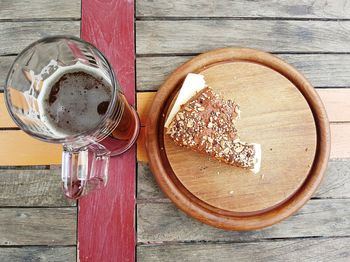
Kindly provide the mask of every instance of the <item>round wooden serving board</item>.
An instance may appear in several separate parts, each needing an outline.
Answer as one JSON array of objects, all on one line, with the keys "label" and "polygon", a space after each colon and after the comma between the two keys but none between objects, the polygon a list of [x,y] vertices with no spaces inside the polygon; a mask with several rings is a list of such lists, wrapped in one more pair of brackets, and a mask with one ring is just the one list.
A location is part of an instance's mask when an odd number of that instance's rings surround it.
[{"label": "round wooden serving board", "polygon": [[[177,206],[192,216],[208,224],[226,229],[241,230],[257,229],[273,224],[290,215],[302,206],[311,196],[320,182],[327,163],[329,152],[329,126],[323,106],[315,91],[302,75],[289,65],[274,56],[257,50],[226,48],[209,52],[196,57],[177,69],[162,86],[155,97],[147,127],[147,135],[146,146],[151,167],[158,183],[163,190]],[[190,72],[203,74],[209,87],[225,98],[236,101],[241,107],[241,117],[237,122],[237,130],[242,141],[262,144],[262,163],[261,170],[256,176],[248,170],[231,166],[217,161],[206,156],[178,146],[164,133],[164,123],[185,77]]]}]

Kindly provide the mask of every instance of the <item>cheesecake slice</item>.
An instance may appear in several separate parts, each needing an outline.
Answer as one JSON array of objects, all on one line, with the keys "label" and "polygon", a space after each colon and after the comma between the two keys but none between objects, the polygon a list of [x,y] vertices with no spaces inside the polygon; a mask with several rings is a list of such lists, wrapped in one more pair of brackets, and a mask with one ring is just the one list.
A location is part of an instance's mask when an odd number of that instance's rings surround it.
[{"label": "cheesecake slice", "polygon": [[[186,79],[177,99],[169,115],[165,125],[167,133],[177,145],[188,148],[199,153],[202,153],[225,163],[236,166],[249,169],[256,173],[260,170],[261,156],[261,149],[259,144],[250,144],[240,141],[237,130],[234,123],[239,119],[240,113],[239,105],[230,100],[225,100],[217,94],[209,87],[198,80],[201,75],[189,74]],[[197,80],[192,81],[193,77]],[[187,89],[192,90],[187,92]]]}]

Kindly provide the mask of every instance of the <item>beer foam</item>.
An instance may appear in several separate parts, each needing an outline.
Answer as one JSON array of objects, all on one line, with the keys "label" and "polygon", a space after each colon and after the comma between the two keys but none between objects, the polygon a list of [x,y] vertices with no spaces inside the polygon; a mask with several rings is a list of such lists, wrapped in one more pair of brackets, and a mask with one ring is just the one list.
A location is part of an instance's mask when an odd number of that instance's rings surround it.
[{"label": "beer foam", "polygon": [[[81,133],[94,128],[99,124],[104,115],[101,110],[105,112],[111,99],[112,93],[111,83],[107,76],[97,69],[90,67],[79,62],[74,65],[62,67],[59,66],[55,72],[45,80],[41,89],[38,99],[39,111],[41,119],[53,135],[60,137],[64,137]],[[100,107],[104,104],[104,108]]]}]

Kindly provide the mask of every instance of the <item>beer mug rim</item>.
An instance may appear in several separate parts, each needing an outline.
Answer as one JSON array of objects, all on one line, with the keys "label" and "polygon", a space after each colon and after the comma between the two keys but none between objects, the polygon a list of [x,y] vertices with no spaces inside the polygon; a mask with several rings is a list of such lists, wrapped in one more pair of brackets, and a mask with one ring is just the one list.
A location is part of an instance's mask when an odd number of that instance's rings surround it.
[{"label": "beer mug rim", "polygon": [[[10,67],[7,75],[4,87],[4,94],[6,107],[8,112],[12,119],[19,128],[31,136],[36,138],[45,142],[55,143],[59,143],[72,142],[79,139],[86,137],[98,131],[101,127],[108,119],[111,114],[112,114],[117,102],[117,87],[116,89],[117,81],[114,71],[108,60],[106,58],[104,54],[96,47],[92,44],[81,39],[77,37],[69,35],[56,35],[42,38],[32,43],[26,47],[19,53]],[[111,101],[105,114],[94,128],[89,129],[79,133],[62,138],[51,138],[45,137],[28,129],[25,123],[21,122],[23,121],[17,117],[12,110],[9,97],[8,85],[13,71],[16,64],[22,57],[26,52],[34,47],[39,44],[46,42],[52,42],[63,39],[72,40],[83,44],[89,47],[97,53],[100,57],[106,64],[108,68],[108,72],[111,79],[112,93]]]}]

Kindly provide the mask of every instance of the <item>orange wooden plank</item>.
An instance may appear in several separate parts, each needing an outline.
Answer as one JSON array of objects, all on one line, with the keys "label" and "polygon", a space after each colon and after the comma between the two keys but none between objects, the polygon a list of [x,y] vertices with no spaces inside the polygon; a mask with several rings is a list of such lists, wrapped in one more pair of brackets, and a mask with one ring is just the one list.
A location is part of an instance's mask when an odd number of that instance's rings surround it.
[{"label": "orange wooden plank", "polygon": [[350,121],[350,89],[332,88],[327,89],[317,89],[317,93],[318,92],[324,104],[329,118],[331,122],[341,122]]},{"label": "orange wooden plank", "polygon": [[46,143],[33,138],[26,134],[22,131],[16,130],[12,130],[8,131],[0,131],[0,166],[10,166],[15,165],[19,166],[24,165],[40,165],[61,164],[61,145]]},{"label": "orange wooden plank", "polygon": [[145,148],[145,129],[146,128],[142,127],[141,128],[137,143],[137,160],[140,161],[148,162],[148,159]]},{"label": "orange wooden plank", "polygon": [[[350,89],[334,88],[330,88],[328,89],[317,89],[317,93],[318,92],[325,106],[330,122],[343,122],[350,121]],[[147,120],[147,116],[149,109],[151,105],[156,92],[142,92],[137,94],[137,106],[141,121],[141,125],[144,126]]]},{"label": "orange wooden plank", "polygon": [[[36,140],[19,131],[2,131],[0,134],[0,148],[2,149],[0,153],[0,165],[21,165],[60,164],[60,146],[47,144]],[[342,121],[350,121],[350,89],[342,89],[334,88],[330,89],[317,89],[324,103],[331,122]],[[350,134],[350,123],[331,124],[332,136],[332,143],[331,158],[350,158],[350,137],[347,136]],[[156,92],[143,92],[137,94],[137,106],[142,125],[145,126],[148,112]],[[0,94],[0,127],[14,127],[16,126],[8,115],[3,98],[3,94]],[[142,128],[138,143],[138,160],[143,161],[147,161],[144,145],[144,128]],[[46,153],[52,149],[50,148],[54,148],[56,157]],[[17,152],[20,147],[22,152]]]},{"label": "orange wooden plank", "polygon": [[16,125],[12,120],[8,113],[4,100],[4,94],[0,94],[0,128],[3,127],[16,127]]},{"label": "orange wooden plank", "polygon": [[[329,118],[331,122],[343,122],[350,121],[350,89],[332,88],[328,89],[317,89],[318,92],[322,100],[325,105]],[[137,106],[141,121],[141,125],[145,126],[146,121],[148,112],[156,92],[142,92],[137,94]],[[4,103],[4,99],[3,94],[0,94],[0,128],[9,127],[17,127],[8,114],[6,107]]]},{"label": "orange wooden plank", "polygon": [[145,124],[147,120],[147,115],[148,113],[156,92],[140,92],[142,93],[137,93],[137,110],[140,118],[141,124],[141,126],[145,126]]},{"label": "orange wooden plank", "polygon": [[338,124],[331,124],[331,158],[350,158],[350,123],[340,123]]},{"label": "orange wooden plank", "polygon": [[[340,158],[350,158],[350,123],[331,123],[331,154],[330,159]],[[148,162],[148,159],[145,148],[145,129],[146,128],[142,127],[138,141],[137,148],[137,159],[140,161]]]}]

